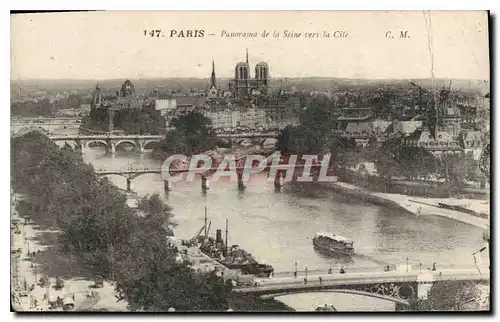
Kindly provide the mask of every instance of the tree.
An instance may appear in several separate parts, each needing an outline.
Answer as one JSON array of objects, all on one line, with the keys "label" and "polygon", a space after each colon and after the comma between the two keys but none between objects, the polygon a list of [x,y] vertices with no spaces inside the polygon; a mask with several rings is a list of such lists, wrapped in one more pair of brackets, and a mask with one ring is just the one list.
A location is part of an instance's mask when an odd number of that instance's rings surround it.
[{"label": "tree", "polygon": [[439,171],[442,177],[443,176],[450,187],[457,187],[461,186],[464,182],[467,176],[469,165],[468,167],[467,161],[462,155],[456,154],[448,154],[441,157],[440,162],[440,166]]},{"label": "tree", "polygon": [[355,143],[354,139],[348,139],[341,137],[331,137],[329,141],[326,144],[331,154],[335,167],[338,169],[351,167],[356,165],[357,160],[355,150],[356,143]]},{"label": "tree", "polygon": [[333,114],[333,109],[330,100],[325,96],[319,96],[314,98],[307,103],[306,109],[301,112],[300,117],[300,126],[294,127],[288,126],[280,132],[278,139],[278,146],[279,150],[285,153],[318,153],[323,150],[330,137],[332,132],[336,127],[336,121]]},{"label": "tree", "polygon": [[389,180],[394,176],[398,175],[400,170],[400,164],[395,160],[395,156],[393,152],[389,151],[385,151],[381,149],[376,153],[375,158],[375,165],[377,172],[380,176]]},{"label": "tree", "polygon": [[[140,310],[156,312],[165,312],[171,307],[183,311],[222,311],[228,308],[227,299],[231,290],[230,284],[223,281],[221,277],[216,276],[214,272],[206,273],[198,273],[183,264],[177,264],[173,259],[174,251],[165,247],[158,247],[150,248],[149,241],[144,247],[132,250],[136,257],[120,263],[118,271],[116,288],[121,299],[126,299],[132,310]],[[154,256],[148,256],[148,254],[154,253]]]},{"label": "tree", "polygon": [[173,219],[173,215],[171,211],[171,208],[162,201],[158,193],[156,193],[150,197],[146,197],[142,199],[138,202],[138,209],[141,211],[145,218],[147,223],[148,224],[159,229],[165,237],[168,236],[173,236],[173,232],[172,228],[176,225],[172,220]]},{"label": "tree", "polygon": [[61,230],[58,247],[69,256],[76,257],[95,274],[116,281],[116,289],[122,299],[126,299],[132,308],[153,311],[166,311],[170,306],[180,310],[227,310],[227,298],[232,286],[213,273],[201,273],[193,271],[186,263],[176,263],[177,250],[169,245],[167,238],[173,235],[173,215],[170,208],[162,202],[158,194],[143,198],[139,203],[139,213],[126,206],[126,196],[106,180],[97,180],[92,167],[84,163],[79,153],[69,148],[58,149],[56,145],[42,134],[33,132],[12,140],[12,153],[14,160],[12,175],[13,181],[20,180],[26,185],[22,187],[28,199],[17,206],[22,215],[30,214],[35,222],[47,221]]},{"label": "tree", "polygon": [[126,134],[148,134],[157,135],[165,132],[165,120],[155,109],[148,105],[147,105],[140,109],[125,109],[118,112],[115,118],[115,128],[123,129]]},{"label": "tree", "polygon": [[195,272],[185,264],[176,262],[177,251],[167,243],[167,236],[171,235],[172,219],[170,208],[162,203],[157,194],[150,197],[146,197],[139,202],[139,208],[143,213],[138,219],[130,234],[128,243],[116,252],[117,256],[114,262],[114,274],[116,282],[116,289],[121,299],[127,300],[133,310],[155,311],[167,311],[171,306],[178,310],[185,310],[220,311],[228,308],[227,301],[231,286],[218,277],[213,272],[207,273]]},{"label": "tree", "polygon": [[220,145],[220,141],[213,130],[211,120],[198,112],[191,112],[172,120],[172,125],[176,128],[166,133],[165,138],[158,143],[153,152],[153,156],[156,158],[164,158],[169,155],[174,154],[183,154],[189,156],[200,153],[205,150],[213,149]]},{"label": "tree", "polygon": [[484,174],[486,177],[488,181],[488,183],[491,183],[490,170],[490,144],[488,144],[483,151],[479,163],[480,169]]},{"label": "tree", "polygon": [[399,175],[404,176],[411,180],[426,177],[437,170],[437,160],[428,150],[422,147],[406,146],[403,143],[401,138],[393,138],[393,139],[386,141],[382,146],[375,154],[375,165],[380,176],[390,179],[393,176]]},{"label": "tree", "polygon": [[469,281],[435,281],[431,289],[426,300],[414,299],[410,301],[409,307],[403,309],[409,311],[446,311],[469,310],[465,307],[470,307],[470,302],[479,302],[480,298],[480,292],[477,286],[477,282]]},{"label": "tree", "polygon": [[300,127],[288,125],[278,134],[278,141],[276,146],[279,150],[285,154],[290,154],[303,152],[308,150],[308,146],[307,143],[302,135],[303,129]]},{"label": "tree", "polygon": [[400,166],[401,174],[407,177],[411,180],[418,179],[422,177],[426,177],[436,171],[436,160],[434,156],[426,149],[422,147],[401,147],[399,154],[399,162]]}]

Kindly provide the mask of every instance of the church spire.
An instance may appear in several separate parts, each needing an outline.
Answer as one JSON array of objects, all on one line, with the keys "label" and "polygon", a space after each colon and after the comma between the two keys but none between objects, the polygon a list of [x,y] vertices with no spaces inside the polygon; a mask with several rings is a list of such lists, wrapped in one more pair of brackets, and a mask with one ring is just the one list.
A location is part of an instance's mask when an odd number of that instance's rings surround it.
[{"label": "church spire", "polygon": [[212,62],[212,66],[211,83],[211,88],[214,87],[216,87],[216,81],[215,70],[214,59]]},{"label": "church spire", "polygon": [[248,48],[246,48],[246,63],[248,64],[249,63],[248,56]]}]

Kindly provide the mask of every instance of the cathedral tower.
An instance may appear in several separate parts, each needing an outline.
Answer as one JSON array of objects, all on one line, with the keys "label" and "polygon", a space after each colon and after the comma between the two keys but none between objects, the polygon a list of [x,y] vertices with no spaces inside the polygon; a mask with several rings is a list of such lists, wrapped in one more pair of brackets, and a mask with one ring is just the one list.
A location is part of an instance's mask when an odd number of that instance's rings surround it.
[{"label": "cathedral tower", "polygon": [[92,110],[98,108],[100,108],[102,105],[102,100],[101,91],[99,87],[99,84],[97,84],[94,92],[93,99],[91,104],[91,108]]},{"label": "cathedral tower", "polygon": [[210,88],[216,87],[216,81],[215,68],[214,61],[212,61],[212,66],[211,83]]}]

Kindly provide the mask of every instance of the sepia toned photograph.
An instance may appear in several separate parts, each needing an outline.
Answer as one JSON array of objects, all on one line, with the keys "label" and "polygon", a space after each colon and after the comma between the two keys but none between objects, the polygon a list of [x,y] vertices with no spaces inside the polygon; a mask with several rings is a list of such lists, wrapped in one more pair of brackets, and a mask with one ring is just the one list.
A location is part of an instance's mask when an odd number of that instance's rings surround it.
[{"label": "sepia toned photograph", "polygon": [[348,312],[490,312],[490,149],[490,12],[484,11],[84,11],[76,12],[11,13],[10,102],[10,274],[11,312],[223,312],[317,312],[322,314]]}]

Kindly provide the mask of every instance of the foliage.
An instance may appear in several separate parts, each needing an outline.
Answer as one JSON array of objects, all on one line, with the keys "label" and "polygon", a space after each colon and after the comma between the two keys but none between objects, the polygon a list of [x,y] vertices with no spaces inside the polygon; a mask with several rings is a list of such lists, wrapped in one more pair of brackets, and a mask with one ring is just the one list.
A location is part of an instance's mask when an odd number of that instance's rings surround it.
[{"label": "foliage", "polygon": [[35,101],[19,102],[15,102],[11,104],[11,115],[17,115],[25,117],[40,116],[51,116],[55,115],[57,111],[57,107],[47,99],[41,99],[43,100]]},{"label": "foliage", "polygon": [[410,300],[410,305],[404,310],[413,311],[450,311],[463,310],[470,306],[468,304],[479,300],[480,291],[477,287],[477,282],[469,281],[437,281],[432,286],[427,299],[423,300],[417,299]]},{"label": "foliage", "polygon": [[464,184],[464,182],[468,180],[479,181],[484,180],[484,174],[482,174],[480,170],[478,161],[474,160],[472,156],[466,155],[451,154],[449,155],[445,155],[440,158],[439,174],[446,179],[447,183],[452,187],[458,187]]},{"label": "foliage", "polygon": [[437,160],[429,151],[422,147],[403,146],[400,138],[395,138],[385,142],[375,155],[375,166],[380,176],[389,179],[393,176],[399,175],[404,176],[411,180],[429,176],[431,174],[435,173],[437,168]]},{"label": "foliage", "polygon": [[115,117],[114,122],[115,128],[124,130],[125,134],[146,134],[157,135],[163,133],[165,129],[165,120],[152,106],[146,106],[141,109],[125,109],[118,112]]},{"label": "foliage", "polygon": [[145,247],[135,247],[131,250],[130,255],[119,263],[120,268],[116,277],[117,281],[117,288],[120,298],[125,299],[129,302],[132,310],[159,311],[167,311],[171,306],[178,310],[185,310],[218,311],[227,309],[227,298],[230,291],[230,285],[224,283],[222,279],[213,273],[197,273],[187,266],[175,263],[173,259],[174,252],[163,245],[152,245],[150,239],[142,237]]},{"label": "foliage", "polygon": [[490,168],[491,164],[490,166],[491,161],[490,158],[490,144],[488,144],[485,148],[481,156],[479,164],[480,168],[480,169],[486,177],[489,183],[491,183]]},{"label": "foliage", "polygon": [[184,264],[175,263],[176,250],[167,243],[167,237],[173,235],[173,215],[170,208],[164,204],[158,195],[148,196],[139,201],[139,213],[126,206],[126,197],[106,180],[98,180],[91,166],[85,164],[78,152],[67,147],[60,149],[44,135],[36,132],[31,132],[23,136],[12,139],[12,179],[16,192],[22,191],[28,198],[19,204],[18,211],[23,215],[30,215],[34,222],[54,225],[61,231],[60,248],[69,255],[79,257],[94,273],[116,282],[116,289],[121,299],[126,299],[132,308],[151,311],[165,310],[172,306],[179,310],[225,310],[227,305],[227,297],[230,287],[212,273],[207,274],[195,272]]},{"label": "foliage", "polygon": [[191,112],[185,115],[182,115],[172,120],[172,125],[175,129],[167,132],[164,139],[159,142],[153,152],[153,156],[157,158],[163,158],[172,154],[183,154],[189,156],[199,153],[206,150],[209,150],[221,145],[220,141],[216,136],[214,129],[213,131],[211,120],[200,113],[196,112]]},{"label": "foliage", "polygon": [[148,198],[144,198],[138,202],[138,209],[144,214],[145,218],[145,223],[154,227],[159,228],[164,228],[164,231],[162,231],[162,235],[167,236],[173,236],[172,227],[176,226],[173,222],[173,215],[170,207],[163,202],[158,194],[155,194]]},{"label": "foliage", "polygon": [[360,161],[359,155],[356,151],[356,144],[354,139],[348,139],[341,137],[333,137],[326,144],[332,156],[333,161],[335,166],[339,169],[344,168],[348,168],[353,166]]},{"label": "foliage", "polygon": [[13,102],[11,105],[11,115],[18,115],[24,117],[43,116],[47,117],[56,115],[57,111],[61,109],[76,108],[80,108],[81,104],[86,103],[85,99],[83,99],[80,95],[76,94],[70,94],[67,98],[63,98],[52,101],[46,98],[38,100],[25,101]]},{"label": "foliage", "polygon": [[336,122],[330,100],[325,96],[319,96],[307,102],[306,109],[301,112],[300,119],[300,125],[295,127],[293,126],[287,126],[279,133],[277,146],[280,151],[284,153],[318,153],[323,150],[332,132],[336,126]]}]

